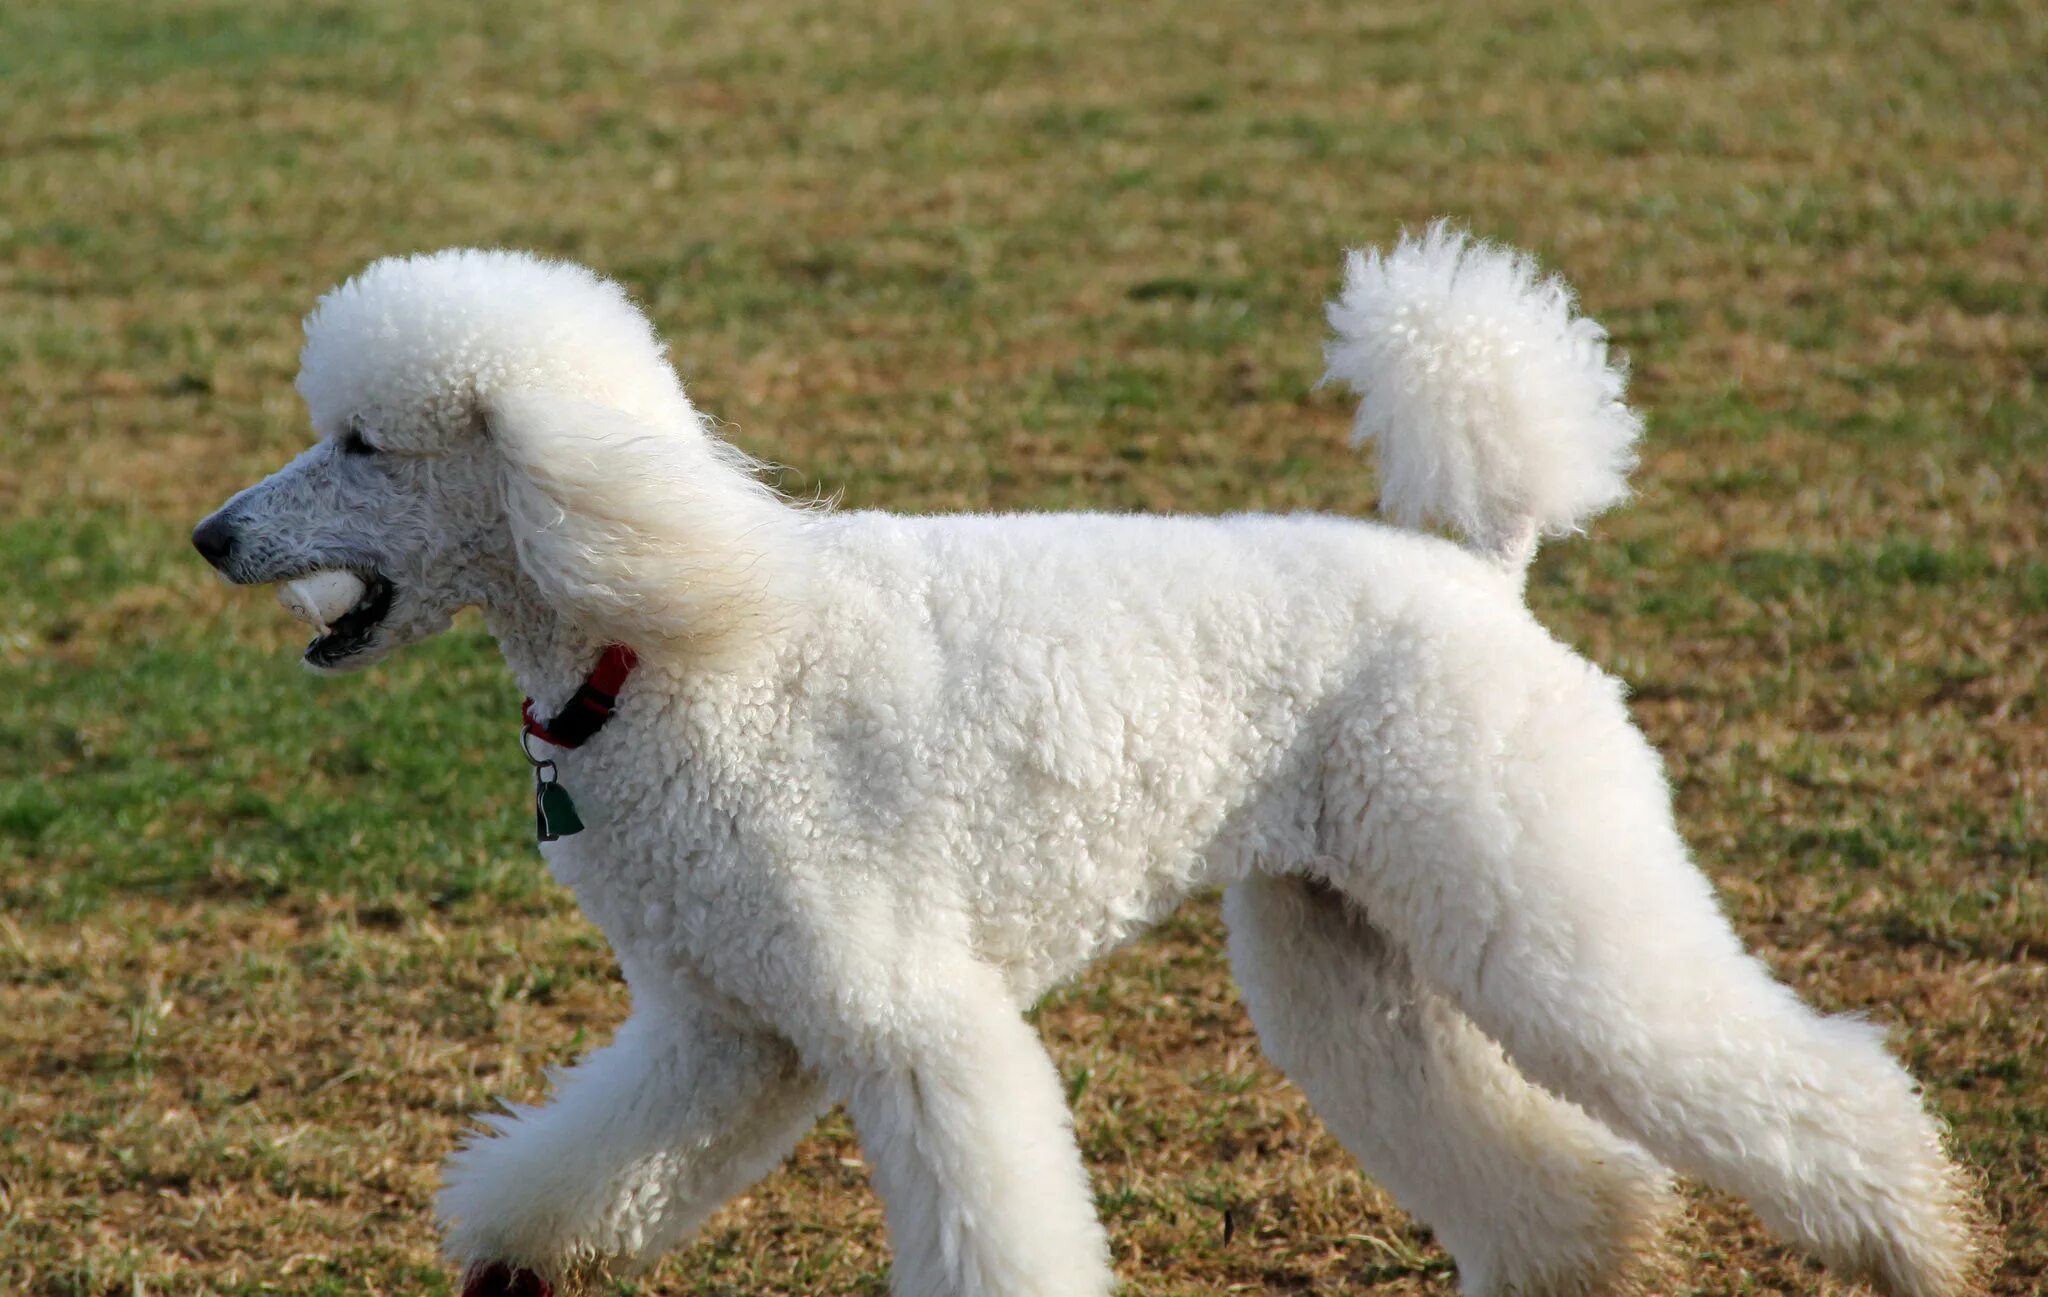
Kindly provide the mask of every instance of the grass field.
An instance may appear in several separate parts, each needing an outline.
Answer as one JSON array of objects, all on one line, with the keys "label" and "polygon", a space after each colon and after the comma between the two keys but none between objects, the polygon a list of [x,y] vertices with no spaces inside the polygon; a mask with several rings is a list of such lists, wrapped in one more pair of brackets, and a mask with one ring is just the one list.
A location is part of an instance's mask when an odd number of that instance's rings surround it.
[{"label": "grass field", "polygon": [[[2048,9],[2020,4],[1286,3],[642,6],[85,0],[0,7],[0,1058],[0,1293],[446,1293],[428,1217],[438,1161],[491,1096],[537,1097],[547,1068],[604,1039],[626,1007],[606,950],[532,852],[511,685],[475,622],[363,678],[320,682],[294,664],[300,635],[264,597],[224,589],[185,548],[191,522],[307,439],[291,386],[299,318],[318,292],[379,254],[461,243],[520,245],[582,259],[623,280],[650,306],[697,398],[748,450],[793,467],[786,486],[899,509],[1371,510],[1371,467],[1345,450],[1346,401],[1316,387],[1320,316],[1342,249],[1449,212],[1564,269],[1630,355],[1650,429],[1636,503],[1542,557],[1530,594],[1546,623],[1633,685],[1636,715],[1667,756],[1684,825],[1745,935],[1810,1001],[1884,1021],[1983,1180],[2007,1246],[1998,1292],[2048,1287],[2048,630]],[[1131,1292],[1455,1291],[1450,1262],[1341,1153],[1256,1052],[1205,903],[1040,1008]],[[881,1293],[887,1253],[855,1139],[838,1116],[640,1292]],[[1827,1283],[1726,1199],[1699,1192],[1677,1238],[1679,1293],[1820,1292]]]}]

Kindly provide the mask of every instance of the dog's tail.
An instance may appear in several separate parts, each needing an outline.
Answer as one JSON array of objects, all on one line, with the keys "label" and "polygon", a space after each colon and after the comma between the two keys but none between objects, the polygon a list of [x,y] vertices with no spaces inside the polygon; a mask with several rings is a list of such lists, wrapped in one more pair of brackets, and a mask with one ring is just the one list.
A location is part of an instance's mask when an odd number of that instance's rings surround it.
[{"label": "dog's tail", "polygon": [[1446,522],[1462,533],[1468,545],[1519,578],[1534,555],[1538,535],[1577,532],[1590,517],[1625,498],[1641,419],[1623,402],[1627,367],[1609,357],[1605,329],[1575,312],[1573,294],[1560,278],[1541,277],[1531,256],[1475,239],[1438,221],[1418,239],[1405,235],[1391,252],[1351,252],[1342,296],[1327,309],[1335,337],[1326,345],[1327,381],[1343,380],[1362,397],[1352,440],[1377,442],[1384,513],[1403,525]]}]

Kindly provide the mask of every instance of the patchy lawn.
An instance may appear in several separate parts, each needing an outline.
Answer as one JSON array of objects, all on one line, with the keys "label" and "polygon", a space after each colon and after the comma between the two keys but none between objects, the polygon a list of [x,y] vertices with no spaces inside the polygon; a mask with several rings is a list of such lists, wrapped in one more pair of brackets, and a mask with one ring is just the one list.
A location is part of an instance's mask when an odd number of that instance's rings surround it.
[{"label": "patchy lawn", "polygon": [[[307,438],[291,385],[299,319],[319,292],[379,254],[462,243],[518,245],[582,259],[630,284],[665,331],[694,394],[749,450],[790,466],[786,487],[891,508],[1371,509],[1371,467],[1345,450],[1346,401],[1317,388],[1321,301],[1336,288],[1340,250],[1448,212],[1563,269],[1631,357],[1650,432],[1634,505],[1542,557],[1530,594],[1545,621],[1634,686],[1636,714],[1668,757],[1686,829],[1746,936],[1811,1001],[1885,1021],[1984,1182],[2007,1242],[1999,1292],[2048,1286],[2048,547],[2048,17],[2038,6],[1478,3],[842,5],[478,7],[433,0],[81,3],[0,9],[0,752],[0,1291],[33,1295],[447,1292],[428,1219],[437,1164],[480,1105],[541,1094],[544,1070],[605,1038],[626,1007],[606,950],[531,852],[512,687],[474,623],[362,678],[319,682],[294,666],[297,631],[260,596],[223,589],[184,548],[191,521]],[[1041,1007],[1130,1290],[1454,1292],[1450,1262],[1346,1159],[1256,1052],[1205,902]],[[856,1141],[838,1116],[639,1292],[881,1293],[887,1254]],[[1700,1192],[1677,1240],[1684,1293],[1817,1292],[1825,1283],[1725,1199]]]}]

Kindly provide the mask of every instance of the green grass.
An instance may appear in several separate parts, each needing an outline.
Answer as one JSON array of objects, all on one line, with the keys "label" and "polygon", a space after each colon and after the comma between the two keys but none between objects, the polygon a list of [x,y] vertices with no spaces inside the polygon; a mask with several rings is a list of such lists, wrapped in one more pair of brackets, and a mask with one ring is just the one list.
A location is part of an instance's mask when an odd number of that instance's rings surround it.
[{"label": "green grass", "polygon": [[[2008,1247],[1997,1290],[2030,1294],[2048,1282],[2048,977],[2048,545],[2047,18],[2028,5],[1250,4],[484,7],[448,4],[94,3],[0,9],[0,752],[0,1291],[37,1294],[447,1291],[428,1227],[435,1164],[489,1095],[537,1096],[544,1069],[605,1038],[625,1006],[607,951],[533,857],[510,683],[474,622],[360,679],[320,681],[295,666],[295,632],[264,599],[220,587],[184,548],[191,521],[305,443],[291,384],[300,318],[319,292],[380,254],[468,242],[578,257],[625,281],[650,308],[697,400],[797,490],[867,508],[1371,509],[1371,467],[1345,450],[1346,401],[1318,388],[1320,317],[1342,250],[1448,212],[1563,269],[1629,355],[1650,430],[1635,503],[1540,558],[1530,597],[1548,624],[1634,685],[1636,715],[1667,756],[1683,823],[1747,938],[1811,1000],[1884,1020],[1983,1179]],[[1042,1007],[1125,1276],[1136,1292],[1453,1289],[1444,1255],[1349,1165],[1255,1052],[1205,903]],[[642,1291],[881,1292],[887,1253],[852,1132],[838,1116]],[[1822,1281],[1727,1201],[1702,1193],[1678,1237],[1678,1292],[1814,1291]]]}]

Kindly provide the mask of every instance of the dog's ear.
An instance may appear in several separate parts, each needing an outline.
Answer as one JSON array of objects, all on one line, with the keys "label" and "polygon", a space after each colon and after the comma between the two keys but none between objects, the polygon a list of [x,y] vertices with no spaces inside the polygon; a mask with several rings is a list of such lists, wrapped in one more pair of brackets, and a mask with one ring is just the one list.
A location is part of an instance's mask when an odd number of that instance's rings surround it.
[{"label": "dog's ear", "polygon": [[606,405],[549,390],[523,389],[494,393],[481,404],[485,429],[501,454],[504,497],[520,564],[551,605],[597,634],[645,653],[724,658],[786,628],[803,599],[806,517],[758,480],[753,461],[706,430],[693,410],[660,424]]}]

